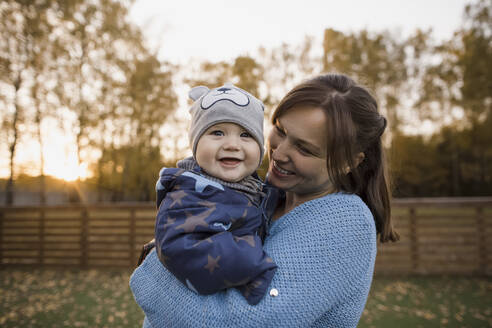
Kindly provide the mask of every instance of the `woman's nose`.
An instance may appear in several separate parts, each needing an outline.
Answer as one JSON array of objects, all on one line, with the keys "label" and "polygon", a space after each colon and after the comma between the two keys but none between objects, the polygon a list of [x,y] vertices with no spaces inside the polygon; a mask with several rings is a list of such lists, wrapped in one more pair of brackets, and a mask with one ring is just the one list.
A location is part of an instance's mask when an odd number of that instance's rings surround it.
[{"label": "woman's nose", "polygon": [[287,153],[288,148],[286,144],[286,142],[279,142],[271,146],[272,150],[272,159],[279,162],[287,162],[288,160],[288,151]]}]

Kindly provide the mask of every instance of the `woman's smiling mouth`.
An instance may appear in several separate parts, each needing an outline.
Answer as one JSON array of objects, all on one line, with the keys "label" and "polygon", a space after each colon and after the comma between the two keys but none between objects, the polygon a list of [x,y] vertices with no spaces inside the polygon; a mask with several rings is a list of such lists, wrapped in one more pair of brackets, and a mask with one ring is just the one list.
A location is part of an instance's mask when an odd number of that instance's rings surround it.
[{"label": "woman's smiling mouth", "polygon": [[282,175],[294,175],[295,173],[288,171],[279,167],[275,160],[273,162],[273,166],[276,171]]}]

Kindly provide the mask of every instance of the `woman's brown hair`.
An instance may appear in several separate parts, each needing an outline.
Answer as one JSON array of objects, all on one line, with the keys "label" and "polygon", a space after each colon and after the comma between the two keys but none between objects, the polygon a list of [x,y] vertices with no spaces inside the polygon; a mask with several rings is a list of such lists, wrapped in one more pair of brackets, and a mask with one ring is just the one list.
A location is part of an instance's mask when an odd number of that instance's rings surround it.
[{"label": "woman's brown hair", "polygon": [[[373,213],[377,232],[381,242],[394,241],[399,240],[399,235],[393,228],[391,219],[390,196],[384,153],[381,138],[387,124],[386,118],[378,112],[377,102],[367,89],[359,85],[347,76],[340,74],[325,74],[304,82],[293,89],[283,98],[273,114],[272,120],[275,124],[276,119],[291,108],[301,106],[311,106],[320,108],[324,111],[327,118],[328,144],[327,168],[336,190],[358,194]],[[365,154],[363,158],[357,157],[361,153]]]}]

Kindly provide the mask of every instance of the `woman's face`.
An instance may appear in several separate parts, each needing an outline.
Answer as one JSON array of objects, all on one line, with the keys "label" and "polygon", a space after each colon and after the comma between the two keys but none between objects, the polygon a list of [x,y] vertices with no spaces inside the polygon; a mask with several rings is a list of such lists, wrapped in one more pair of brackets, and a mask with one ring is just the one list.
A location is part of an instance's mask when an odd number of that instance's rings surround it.
[{"label": "woman's face", "polygon": [[310,199],[316,198],[334,191],[333,186],[329,178],[327,167],[327,119],[322,109],[315,107],[295,107],[286,111],[277,119],[268,139],[269,166],[268,179],[271,184],[287,192],[291,192],[300,197]]}]

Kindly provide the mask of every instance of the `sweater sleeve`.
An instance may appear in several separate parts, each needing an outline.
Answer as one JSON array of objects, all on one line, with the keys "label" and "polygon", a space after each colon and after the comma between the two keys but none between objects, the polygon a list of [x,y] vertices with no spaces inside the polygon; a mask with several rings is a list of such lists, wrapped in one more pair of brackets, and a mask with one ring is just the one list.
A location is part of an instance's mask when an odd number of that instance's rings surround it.
[{"label": "sweater sleeve", "polygon": [[182,286],[169,272],[159,265],[155,252],[149,255],[142,265],[136,269],[130,280],[130,284],[136,300],[142,308],[153,327],[195,327],[200,326],[233,327],[305,327],[314,326],[320,322],[333,324],[342,327],[355,327],[363,310],[371,282],[376,250],[376,236],[373,219],[367,207],[360,202],[346,201],[350,194],[319,199],[301,205],[277,221],[272,227],[264,247],[278,265],[278,269],[271,283],[271,290],[276,289],[277,293],[272,292],[254,307],[248,305],[234,289],[208,296],[196,295]]}]

